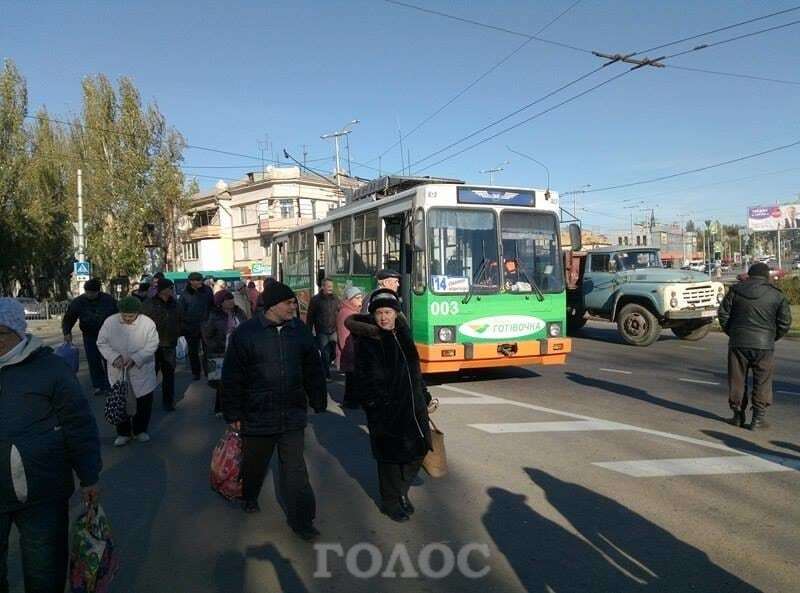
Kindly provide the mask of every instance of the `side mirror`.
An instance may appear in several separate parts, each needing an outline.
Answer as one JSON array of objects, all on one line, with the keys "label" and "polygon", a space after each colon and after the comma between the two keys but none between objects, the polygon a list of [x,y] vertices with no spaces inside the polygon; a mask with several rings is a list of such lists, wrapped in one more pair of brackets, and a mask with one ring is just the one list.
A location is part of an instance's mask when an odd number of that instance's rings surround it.
[{"label": "side mirror", "polygon": [[581,230],[578,224],[573,223],[569,225],[569,234],[571,246],[571,251],[580,251],[582,248],[582,239]]}]

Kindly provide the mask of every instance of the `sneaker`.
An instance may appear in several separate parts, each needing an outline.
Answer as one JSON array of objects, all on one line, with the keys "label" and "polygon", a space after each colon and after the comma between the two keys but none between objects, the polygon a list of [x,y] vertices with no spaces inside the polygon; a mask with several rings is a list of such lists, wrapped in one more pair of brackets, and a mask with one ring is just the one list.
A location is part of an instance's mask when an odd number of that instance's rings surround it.
[{"label": "sneaker", "polygon": [[139,442],[146,443],[144,442],[149,442],[151,439],[148,433],[147,432],[143,432],[136,435],[135,439]]},{"label": "sneaker", "polygon": [[131,439],[132,438],[128,436],[124,436],[120,435],[122,436],[117,436],[113,443],[115,447],[121,447],[127,445]]}]

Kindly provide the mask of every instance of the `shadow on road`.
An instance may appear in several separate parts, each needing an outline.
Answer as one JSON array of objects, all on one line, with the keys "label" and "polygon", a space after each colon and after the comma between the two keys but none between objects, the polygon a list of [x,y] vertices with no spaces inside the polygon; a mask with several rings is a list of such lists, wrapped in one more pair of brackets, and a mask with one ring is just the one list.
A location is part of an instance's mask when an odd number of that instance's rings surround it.
[{"label": "shadow on road", "polygon": [[238,551],[230,550],[221,554],[216,561],[213,575],[216,593],[244,593],[246,564],[245,557]]},{"label": "shadow on road", "polygon": [[510,367],[478,369],[468,369],[455,373],[447,373],[431,374],[425,375],[425,382],[430,387],[446,384],[451,384],[513,379],[528,379],[541,377],[541,375],[527,368],[511,366]]},{"label": "shadow on road", "polygon": [[[607,326],[597,327],[599,326],[585,326],[581,329],[575,332],[570,333],[568,337],[587,339],[594,341],[599,341],[626,346],[633,348],[622,339],[616,326],[609,323]],[[657,342],[662,341],[677,341],[678,339],[672,333],[662,332]]]},{"label": "shadow on road", "polygon": [[724,418],[712,412],[686,404],[653,395],[646,390],[605,380],[590,377],[572,372],[566,372],[566,376],[569,380],[581,385],[594,388],[628,397],[676,411],[723,422]]},{"label": "shadow on road", "polygon": [[249,558],[270,562],[274,569],[280,583],[280,591],[288,593],[308,593],[308,590],[291,561],[280,554],[275,545],[270,542],[261,546],[251,546],[247,548],[246,555]]},{"label": "shadow on road", "polygon": [[704,552],[680,540],[667,531],[614,500],[579,485],[560,480],[541,470],[525,468],[531,480],[542,489],[548,501],[577,531],[577,535],[551,520],[544,517],[525,504],[526,497],[500,488],[490,488],[488,492],[492,500],[483,519],[485,526],[527,590],[533,592],[556,591],[560,593],[594,591],[621,593],[637,591],[651,591],[661,593],[684,593],[688,591],[722,591],[742,593],[758,593],[757,589],[713,563]]},{"label": "shadow on road", "polygon": [[[777,457],[796,462],[800,462],[800,456],[793,455],[769,449],[740,437],[725,433],[711,430],[701,430],[703,434],[718,440],[727,446],[733,449],[744,452],[773,461]],[[786,448],[794,449],[800,451],[800,447],[786,443],[782,445],[773,441],[772,443],[780,446],[789,445]]]},{"label": "shadow on road", "polygon": [[800,452],[800,445],[782,441],[770,441],[770,443],[781,448],[791,450],[796,452]]}]

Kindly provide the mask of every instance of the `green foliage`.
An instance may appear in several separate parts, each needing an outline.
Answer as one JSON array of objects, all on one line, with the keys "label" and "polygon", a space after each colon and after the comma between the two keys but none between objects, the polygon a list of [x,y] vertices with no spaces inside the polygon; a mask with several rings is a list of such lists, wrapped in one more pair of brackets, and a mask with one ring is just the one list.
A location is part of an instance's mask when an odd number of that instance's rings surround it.
[{"label": "green foliage", "polygon": [[793,305],[800,305],[800,277],[794,276],[787,276],[782,279],[775,282],[776,286],[781,289],[789,301]]}]

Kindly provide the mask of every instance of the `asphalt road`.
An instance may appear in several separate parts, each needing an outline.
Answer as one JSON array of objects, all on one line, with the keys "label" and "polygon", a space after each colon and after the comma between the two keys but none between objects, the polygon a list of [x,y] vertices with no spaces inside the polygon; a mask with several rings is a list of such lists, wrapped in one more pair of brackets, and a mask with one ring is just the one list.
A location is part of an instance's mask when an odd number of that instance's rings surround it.
[{"label": "asphalt road", "polygon": [[[329,414],[313,417],[307,431],[307,460],[317,496],[320,543],[341,545],[345,558],[329,553],[326,576],[313,546],[294,537],[286,526],[271,472],[261,497],[262,514],[249,516],[208,489],[208,467],[211,450],[225,427],[210,413],[213,394],[203,381],[192,383],[185,367],[178,374],[178,393],[184,393],[175,413],[165,415],[156,404],[151,429],[152,443],[112,448],[113,429],[102,420],[102,401],[93,400],[104,445],[103,503],[113,525],[123,564],[113,592],[416,592],[628,592],[791,592],[799,590],[800,516],[800,440],[797,435],[800,406],[800,341],[779,343],[775,403],[770,410],[771,431],[755,433],[726,425],[725,337],[714,333],[701,342],[681,342],[667,333],[652,347],[640,350],[620,343],[611,325],[589,324],[574,344],[575,351],[566,366],[482,372],[466,377],[438,377],[430,390],[443,402],[433,418],[445,432],[451,473],[441,480],[425,476],[410,494],[418,510],[410,523],[394,524],[376,510],[377,483],[361,412],[345,414],[331,401]],[[468,569],[487,573],[476,579],[457,569],[441,578],[425,577],[441,568],[444,548],[456,554],[470,544],[487,547],[470,553]],[[348,570],[347,551],[362,572],[381,562],[378,575],[363,579]],[[12,547],[12,591],[22,591],[16,548]],[[341,399],[339,379],[330,384],[332,399]],[[370,543],[380,549],[380,557],[370,559]],[[88,387],[85,362],[80,377]]]}]

